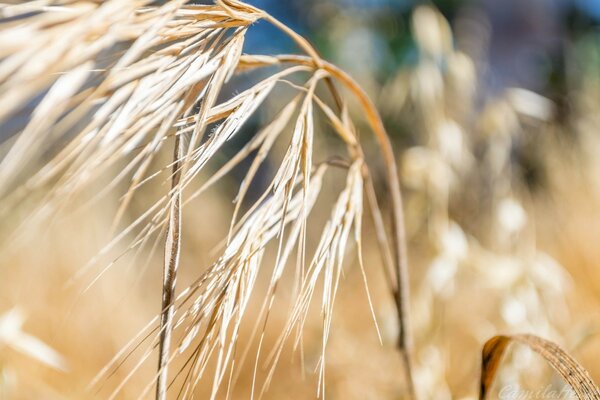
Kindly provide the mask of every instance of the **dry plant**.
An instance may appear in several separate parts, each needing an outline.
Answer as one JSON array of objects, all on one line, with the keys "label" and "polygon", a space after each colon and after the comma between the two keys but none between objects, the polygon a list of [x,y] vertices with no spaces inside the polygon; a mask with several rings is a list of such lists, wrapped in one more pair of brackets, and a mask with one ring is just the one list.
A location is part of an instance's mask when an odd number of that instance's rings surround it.
[{"label": "dry plant", "polygon": [[[302,352],[303,328],[316,292],[321,291],[322,351],[318,366],[318,397],[325,397],[325,359],[335,300],[348,244],[354,240],[363,277],[361,228],[364,207],[370,212],[397,311],[399,330],[397,348],[403,361],[407,398],[416,398],[421,389],[413,376],[406,239],[400,184],[393,147],[375,105],[351,77],[321,57],[306,40],[264,11],[235,0],[216,0],[214,5],[194,5],[182,0],[162,2],[111,0],[101,2],[44,0],[0,5],[0,127],[11,143],[0,165],[0,191],[3,219],[19,204],[39,197],[22,226],[49,220],[56,211],[100,181],[106,183],[102,192],[93,194],[91,202],[126,184],[113,224],[116,234],[99,254],[98,259],[122,245],[127,253],[155,252],[158,240],[164,240],[163,293],[160,312],[93,380],[91,387],[100,386],[128,361],[134,359],[133,366],[108,398],[117,398],[132,376],[158,351],[157,374],[138,397],[146,397],[154,388],[156,399],[165,399],[171,387],[177,397],[192,398],[202,378],[211,379],[211,398],[230,393],[251,348],[239,345],[238,338],[269,243],[277,251],[270,280],[252,331],[259,343],[253,362],[252,396],[261,397],[268,388],[285,344],[289,341]],[[229,231],[219,258],[191,285],[179,291],[176,285],[182,245],[182,208],[251,155],[255,155],[239,189]],[[411,149],[405,157],[407,178],[436,191],[434,230],[444,251],[438,264],[445,268],[463,255],[455,253],[452,240],[463,233],[448,217],[451,178],[422,160],[450,164],[453,169],[465,172],[463,148],[446,148],[432,138],[432,149]],[[552,343],[530,336],[498,337],[491,339],[483,350],[481,398],[485,398],[509,339],[529,345],[559,371],[581,399],[600,399],[598,390],[583,368]],[[281,83],[295,90],[295,97],[236,154],[194,191],[190,189],[203,171]],[[257,20],[266,20],[294,41],[306,55],[257,56],[242,53],[245,35]],[[391,219],[391,234],[386,230],[370,167],[352,118],[356,107],[377,140],[384,165]],[[308,252],[307,235],[309,218],[321,190],[324,175],[333,167],[346,170],[346,183],[333,205],[314,251]],[[272,350],[264,350],[264,334],[284,270],[295,256],[295,291],[284,329]],[[291,125],[285,153],[268,188],[246,211],[241,208],[258,170]],[[124,228],[118,228],[141,187],[167,174],[170,188],[149,208]],[[346,147],[346,155],[314,160],[315,120],[317,113],[326,119]],[[441,101],[430,75],[438,70],[425,56],[413,80],[419,102]],[[278,70],[242,92],[223,101],[224,86],[234,76],[266,68]],[[449,37],[428,30],[416,32],[424,53],[449,52],[458,63],[466,60],[448,48]],[[505,149],[510,143],[501,129],[491,146],[490,173],[505,173]],[[444,27],[434,10],[418,9],[415,26]],[[457,125],[441,113],[427,130],[456,133]],[[172,161],[153,172],[152,165],[165,148],[172,146]],[[97,260],[90,261],[73,280],[91,271]],[[260,383],[256,371],[266,364],[268,376]],[[112,262],[95,272],[92,284],[112,266]],[[504,203],[509,220],[519,205]],[[182,358],[177,370],[168,367]],[[480,257],[486,250],[474,250]]]}]

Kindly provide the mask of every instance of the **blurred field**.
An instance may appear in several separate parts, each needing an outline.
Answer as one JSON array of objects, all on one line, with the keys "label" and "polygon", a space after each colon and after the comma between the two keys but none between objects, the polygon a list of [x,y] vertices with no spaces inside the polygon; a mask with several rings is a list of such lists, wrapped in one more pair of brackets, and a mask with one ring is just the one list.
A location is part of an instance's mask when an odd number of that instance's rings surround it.
[{"label": "blurred field", "polygon": [[[476,399],[482,347],[488,338],[501,333],[533,333],[559,343],[588,370],[595,381],[600,383],[600,245],[600,135],[600,77],[590,61],[598,51],[600,39],[567,53],[563,87],[547,89],[508,87],[498,90],[485,86],[485,64],[459,46],[468,42],[469,35],[456,38],[449,21],[434,7],[421,6],[410,10],[409,28],[415,47],[412,63],[400,65],[383,78],[357,62],[349,67],[373,98],[391,132],[400,166],[408,235],[415,380],[420,399]],[[67,200],[42,223],[26,221],[46,193],[36,193],[4,214],[0,230],[0,399],[72,399],[107,398],[135,365],[135,356],[89,391],[88,383],[160,310],[163,250],[160,232],[155,253],[151,245],[119,257],[125,249],[122,244],[95,259],[114,233],[112,223],[125,187],[120,187],[95,202],[88,203],[107,183],[99,180],[78,196]],[[401,360],[395,349],[398,330],[395,307],[380,258],[371,219],[365,214],[362,236],[364,262],[376,323],[372,318],[353,239],[349,245],[326,354],[325,386],[327,399],[397,399],[406,397]],[[249,165],[245,164],[183,209],[182,260],[177,287],[187,287],[217,258],[228,231],[237,189]],[[322,340],[322,318],[318,306],[311,306],[300,351],[286,346],[265,399],[315,399]],[[509,386],[532,390],[565,385],[537,355],[516,345],[502,367],[495,391]],[[265,357],[275,345],[290,310],[294,275],[286,271],[265,335]],[[270,248],[238,337],[241,344],[247,343],[271,274],[276,249]],[[169,187],[165,171],[138,192],[119,227],[131,222]],[[316,119],[315,160],[343,149],[325,118]],[[123,389],[119,399],[137,398],[157,372],[154,353]],[[250,398],[255,360],[249,355],[230,398]],[[325,180],[319,204],[333,203],[345,181],[345,175],[335,170]],[[278,144],[249,196],[258,196],[286,149]],[[271,99],[246,134],[269,120],[289,94],[284,88]],[[381,164],[358,108],[351,104],[350,114],[358,114],[357,128],[365,144],[366,159]],[[306,246],[315,248],[330,208],[320,207],[313,216]],[[198,188],[242,144],[234,142],[193,185]],[[361,18],[361,14],[341,17],[336,26],[338,35]],[[162,151],[149,169],[156,172],[169,163],[170,152]],[[196,398],[209,398],[210,374],[197,390]],[[385,192],[382,176],[374,176],[377,193]],[[102,269],[118,257],[118,261],[96,280]],[[265,380],[267,372],[259,367],[258,382]],[[13,139],[5,139],[1,155],[7,151]],[[183,361],[176,361],[171,371],[177,371]],[[346,62],[340,50],[335,61]],[[387,218],[390,204],[381,204]],[[254,338],[249,354],[259,346]]]}]

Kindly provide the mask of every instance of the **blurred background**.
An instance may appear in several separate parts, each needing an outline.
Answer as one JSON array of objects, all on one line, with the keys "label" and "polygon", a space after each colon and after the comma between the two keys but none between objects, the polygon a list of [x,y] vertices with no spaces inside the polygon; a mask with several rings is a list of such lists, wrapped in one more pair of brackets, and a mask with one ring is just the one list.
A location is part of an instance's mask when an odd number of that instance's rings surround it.
[{"label": "blurred background", "polygon": [[[600,382],[600,170],[600,0],[489,0],[421,2],[406,0],[255,0],[250,3],[269,12],[309,39],[323,56],[350,73],[374,99],[395,144],[401,171],[408,231],[412,296],[411,301],[416,386],[423,399],[476,399],[481,347],[489,337],[502,333],[532,332],[557,342],[586,367],[596,382]],[[55,215],[53,224],[28,232],[25,238],[3,242],[0,275],[0,399],[94,398],[86,389],[89,380],[158,312],[161,280],[160,251],[143,262],[126,256],[88,289],[93,279],[72,279],[107,242],[117,197],[112,205],[108,200],[86,212]],[[340,290],[328,350],[326,387],[328,399],[400,399],[405,394],[400,360],[394,349],[397,332],[394,306],[381,268],[372,226],[368,222],[363,229],[366,272],[383,343],[378,340],[356,258],[350,257]],[[226,234],[234,196],[247,164],[220,186],[186,209],[181,288],[214,260],[214,249]],[[271,399],[307,399],[316,397],[316,376],[312,374],[320,354],[320,318],[317,311],[307,325],[304,371],[292,350],[282,360],[270,390],[263,397]],[[501,397],[503,387],[532,390],[563,387],[564,383],[533,353],[516,345],[503,366],[495,388]],[[251,28],[244,49],[246,53],[271,54],[298,52],[292,42],[262,21]],[[129,383],[122,398],[136,398],[154,372],[154,361]],[[252,368],[243,371],[233,398],[248,398]],[[128,374],[126,363],[95,396],[103,398]],[[275,101],[249,122],[246,140],[279,102]],[[278,308],[267,340],[275,340],[287,308]],[[9,232],[17,219],[27,216],[26,207],[1,224]],[[131,218],[147,204],[142,195],[132,206]],[[324,136],[321,145],[333,149],[340,145]],[[367,146],[367,158],[379,162],[373,146]],[[378,191],[385,193],[382,177],[375,176]],[[165,188],[158,185],[142,193],[149,196]],[[244,143],[232,143],[231,154]],[[244,78],[235,85],[246,86]]]}]

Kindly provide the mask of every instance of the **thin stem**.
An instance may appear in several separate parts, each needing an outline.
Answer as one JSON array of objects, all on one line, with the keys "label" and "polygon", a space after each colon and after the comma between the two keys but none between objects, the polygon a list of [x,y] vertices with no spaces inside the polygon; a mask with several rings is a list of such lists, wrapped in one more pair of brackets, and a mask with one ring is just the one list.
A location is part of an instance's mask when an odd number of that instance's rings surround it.
[{"label": "thin stem", "polygon": [[156,392],[156,400],[166,400],[168,384],[168,367],[170,348],[173,318],[175,309],[174,305],[176,282],[176,276],[179,263],[181,244],[181,191],[179,187],[179,183],[182,171],[180,167],[180,160],[182,152],[182,140],[179,134],[175,137],[173,173],[171,185],[172,189],[172,195],[169,220],[165,244],[165,258],[163,274],[163,284],[162,311],[160,323],[159,357],[158,366],[159,373],[157,381]]}]

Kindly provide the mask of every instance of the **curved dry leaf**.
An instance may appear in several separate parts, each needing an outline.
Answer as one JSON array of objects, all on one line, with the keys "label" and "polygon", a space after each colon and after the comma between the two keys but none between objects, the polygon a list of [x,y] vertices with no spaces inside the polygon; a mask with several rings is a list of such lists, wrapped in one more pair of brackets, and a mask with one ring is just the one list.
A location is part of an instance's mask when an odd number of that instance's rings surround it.
[{"label": "curved dry leaf", "polygon": [[511,342],[517,342],[527,346],[540,355],[551,365],[554,370],[560,374],[571,387],[579,400],[596,400],[600,399],[600,390],[591,378],[588,372],[575,360],[562,349],[554,343],[534,335],[524,334],[516,335],[502,335],[496,336],[487,341],[484,346],[482,352],[482,368],[480,382],[480,400],[486,399],[488,395],[504,353],[506,349]]}]

